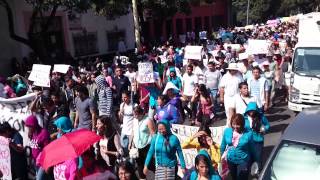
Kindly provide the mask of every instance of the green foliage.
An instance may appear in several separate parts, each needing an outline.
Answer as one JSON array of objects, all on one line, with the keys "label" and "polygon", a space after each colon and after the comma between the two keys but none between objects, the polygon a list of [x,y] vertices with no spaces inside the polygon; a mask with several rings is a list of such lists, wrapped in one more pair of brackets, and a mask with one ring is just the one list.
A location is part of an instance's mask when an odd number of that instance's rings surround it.
[{"label": "green foliage", "polygon": [[[271,18],[281,17],[293,15],[300,13],[307,13],[320,10],[320,0],[250,0],[249,17],[249,23],[255,23],[264,22]],[[246,23],[247,7],[248,0],[232,0],[233,12],[237,18],[237,24],[243,25]]]}]

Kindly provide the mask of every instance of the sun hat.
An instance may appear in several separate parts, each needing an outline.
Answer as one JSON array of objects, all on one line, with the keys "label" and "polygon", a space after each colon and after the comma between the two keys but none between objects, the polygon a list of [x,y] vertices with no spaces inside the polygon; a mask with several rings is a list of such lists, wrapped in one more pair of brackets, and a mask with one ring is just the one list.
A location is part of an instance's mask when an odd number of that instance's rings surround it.
[{"label": "sun hat", "polygon": [[225,69],[229,70],[235,70],[239,71],[239,69],[237,63],[230,63],[228,67],[228,68]]}]

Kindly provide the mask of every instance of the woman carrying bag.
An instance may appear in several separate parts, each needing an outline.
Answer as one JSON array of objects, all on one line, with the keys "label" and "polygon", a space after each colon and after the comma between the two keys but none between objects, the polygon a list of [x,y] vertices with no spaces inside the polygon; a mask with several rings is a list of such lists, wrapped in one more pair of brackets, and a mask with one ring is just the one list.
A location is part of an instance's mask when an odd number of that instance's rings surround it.
[{"label": "woman carrying bag", "polygon": [[[133,137],[132,144],[129,153],[130,158],[135,159],[137,164],[139,177],[141,179],[146,179],[146,177],[143,173],[144,161],[150,147],[150,144],[152,137],[155,133],[155,126],[152,120],[151,120],[146,116],[144,116],[143,109],[139,106],[134,107]],[[155,168],[150,168],[153,169]]]}]

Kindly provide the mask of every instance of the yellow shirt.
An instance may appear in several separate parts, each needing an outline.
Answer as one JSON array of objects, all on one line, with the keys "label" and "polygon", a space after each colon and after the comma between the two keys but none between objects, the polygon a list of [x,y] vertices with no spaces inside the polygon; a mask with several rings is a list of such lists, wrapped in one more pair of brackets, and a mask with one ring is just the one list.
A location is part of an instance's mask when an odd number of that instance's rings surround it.
[{"label": "yellow shirt", "polygon": [[196,148],[198,152],[199,151],[202,149],[208,150],[207,151],[211,158],[212,164],[216,170],[218,167],[218,163],[220,162],[221,158],[220,151],[220,147],[219,145],[214,143],[214,145],[210,146],[210,149],[207,149],[200,146],[200,144],[197,139],[188,138],[187,140],[182,143],[182,149],[189,149]]}]

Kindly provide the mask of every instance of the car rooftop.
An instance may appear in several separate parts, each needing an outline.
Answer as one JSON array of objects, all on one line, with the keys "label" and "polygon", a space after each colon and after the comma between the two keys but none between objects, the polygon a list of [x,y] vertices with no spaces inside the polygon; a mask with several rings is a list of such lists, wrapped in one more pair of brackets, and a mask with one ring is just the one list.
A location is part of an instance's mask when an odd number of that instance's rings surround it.
[{"label": "car rooftop", "polygon": [[317,109],[312,108],[314,109],[306,109],[302,111],[288,127],[285,131],[283,135],[282,140],[287,140],[304,143],[316,145],[320,145],[320,108],[315,108]]}]

